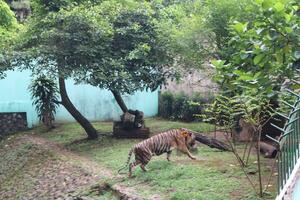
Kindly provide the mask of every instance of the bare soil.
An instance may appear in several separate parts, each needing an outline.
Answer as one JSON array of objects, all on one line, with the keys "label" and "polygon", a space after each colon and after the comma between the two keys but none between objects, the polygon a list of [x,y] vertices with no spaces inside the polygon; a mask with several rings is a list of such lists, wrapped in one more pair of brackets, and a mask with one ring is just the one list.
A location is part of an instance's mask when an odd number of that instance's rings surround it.
[{"label": "bare soil", "polygon": [[[76,154],[53,142],[35,135],[25,135],[6,145],[4,149],[0,149],[0,156],[5,154],[5,152],[15,149],[25,144],[30,144],[34,147],[33,151],[38,152],[38,154],[33,153],[25,159],[24,164],[20,167],[18,171],[14,171],[10,176],[1,176],[1,173],[5,173],[9,166],[4,166],[2,170],[0,170],[0,199],[22,199],[27,200],[31,199],[46,200],[55,199],[59,200],[84,199],[90,199],[88,194],[95,191],[100,195],[107,191],[111,191],[114,196],[118,199],[144,199],[138,196],[135,188],[131,188],[120,184],[110,185],[104,183],[103,181],[107,179],[121,179],[122,177],[118,176],[114,176],[112,172],[95,162],[85,157]],[[5,181],[7,183],[7,179],[10,179],[17,182],[5,185],[1,183]],[[53,153],[55,156],[48,156],[49,152]],[[155,196],[153,199],[159,200],[159,196]],[[12,168],[15,163],[11,163]],[[44,156],[44,160],[40,158]],[[41,163],[37,161],[41,159]]]}]

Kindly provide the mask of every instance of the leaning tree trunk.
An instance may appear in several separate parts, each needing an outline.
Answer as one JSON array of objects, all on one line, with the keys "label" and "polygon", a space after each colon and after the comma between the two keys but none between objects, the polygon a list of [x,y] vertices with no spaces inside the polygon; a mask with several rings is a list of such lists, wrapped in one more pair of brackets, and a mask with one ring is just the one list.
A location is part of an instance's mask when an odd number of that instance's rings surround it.
[{"label": "leaning tree trunk", "polygon": [[90,122],[78,111],[69,98],[66,90],[65,81],[63,77],[59,77],[59,87],[61,98],[61,103],[66,109],[74,118],[79,124],[83,127],[87,134],[89,139],[96,139],[98,136],[96,129],[92,126]]},{"label": "leaning tree trunk", "polygon": [[111,91],[114,96],[115,99],[123,112],[124,113],[128,112],[128,109],[119,92],[118,92],[114,90]]},{"label": "leaning tree trunk", "polygon": [[[123,115],[121,115],[121,125],[123,129],[134,129],[138,128],[139,129],[145,127],[144,117],[144,113],[143,112],[138,110],[134,110],[128,109],[121,95],[118,91],[114,90],[111,90],[112,93],[119,106],[123,112]],[[117,124],[114,125],[118,126]]]}]

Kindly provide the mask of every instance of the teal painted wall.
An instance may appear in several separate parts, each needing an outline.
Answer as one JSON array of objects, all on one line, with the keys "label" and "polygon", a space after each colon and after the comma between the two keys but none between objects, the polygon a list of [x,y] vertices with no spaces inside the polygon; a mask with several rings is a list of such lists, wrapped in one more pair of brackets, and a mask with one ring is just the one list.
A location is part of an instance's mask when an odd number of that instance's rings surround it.
[{"label": "teal painted wall", "polygon": [[[67,88],[70,98],[76,107],[87,118],[92,121],[101,120],[118,120],[121,113],[122,113],[110,91],[101,89],[87,85],[75,85],[71,79],[66,81]],[[6,78],[0,81],[0,112],[26,112],[29,127],[38,123],[38,119],[32,103],[30,95],[27,88],[31,81],[30,72],[28,71],[19,72],[15,71],[9,71]],[[155,116],[158,111],[158,91],[152,92],[143,91],[141,92],[137,92],[133,95],[123,95],[124,100],[127,104],[128,108],[134,109],[138,109],[144,112],[145,116],[148,117]],[[71,116],[61,105],[56,114],[56,120],[67,121],[75,121]]]}]

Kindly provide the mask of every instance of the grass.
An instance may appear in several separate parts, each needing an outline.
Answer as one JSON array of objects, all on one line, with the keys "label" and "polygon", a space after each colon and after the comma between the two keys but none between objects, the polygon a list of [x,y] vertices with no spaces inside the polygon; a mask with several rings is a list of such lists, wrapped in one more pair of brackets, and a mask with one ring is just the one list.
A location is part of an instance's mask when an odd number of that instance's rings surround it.
[{"label": "grass", "polygon": [[[237,164],[236,160],[232,153],[228,152],[222,152],[208,147],[204,145],[200,145],[197,152],[192,153],[198,158],[195,162],[186,157],[175,152],[171,156],[171,162],[167,161],[165,155],[154,157],[148,165],[149,171],[145,174],[138,167],[134,173],[134,178],[130,179],[126,177],[121,179],[111,180],[111,184],[117,183],[130,186],[135,186],[140,193],[147,198],[151,198],[156,195],[162,196],[165,199],[207,199],[211,200],[218,199],[258,199],[252,190],[244,175]],[[123,166],[131,147],[141,140],[133,139],[115,139],[108,135],[100,137],[98,140],[83,140],[86,136],[78,124],[75,123],[59,124],[56,129],[46,133],[42,133],[42,129],[39,127],[33,130],[48,139],[59,143],[73,151],[89,158],[105,166],[110,169],[116,174],[118,169]],[[203,123],[187,123],[170,121],[154,118],[146,119],[146,125],[155,133],[175,128],[184,127],[200,132],[208,132],[213,130],[213,126]],[[99,132],[108,133],[112,132],[112,122],[95,122],[93,124]],[[269,160],[263,159],[263,173],[265,180],[271,170],[266,167]],[[256,166],[254,162],[254,154],[251,158],[251,164],[248,169],[252,171]],[[270,192],[274,193],[275,187],[274,182]],[[274,199],[274,194],[265,198],[269,199]]]},{"label": "grass", "polygon": [[[37,126],[33,131],[38,133],[42,133],[42,136],[47,138],[58,143],[67,145],[77,140],[86,138],[86,134],[85,134],[83,129],[76,123],[63,123],[61,124],[57,124],[57,127],[51,131],[44,134],[45,130],[43,127]],[[205,123],[195,122],[191,123],[187,123],[174,121],[170,121],[162,119],[154,118],[146,118],[146,126],[150,128],[152,134],[158,133],[166,130],[180,128],[184,127],[192,130],[205,133],[214,130],[213,126],[209,124]],[[97,129],[99,133],[112,133],[112,129],[113,123],[111,122],[92,122],[93,126]]]}]

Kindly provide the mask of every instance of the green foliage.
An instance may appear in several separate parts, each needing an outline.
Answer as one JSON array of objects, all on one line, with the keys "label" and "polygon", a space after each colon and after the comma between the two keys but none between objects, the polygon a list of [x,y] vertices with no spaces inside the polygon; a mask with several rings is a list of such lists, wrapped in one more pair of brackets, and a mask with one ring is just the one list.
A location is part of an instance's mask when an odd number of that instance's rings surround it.
[{"label": "green foliage", "polygon": [[204,14],[205,8],[202,1],[198,0],[194,1],[178,1],[175,3],[169,3],[164,6],[155,6],[161,8],[157,11],[160,13],[161,19],[159,25],[160,29],[166,34],[168,35],[169,44],[171,53],[175,56],[178,64],[185,67],[199,67],[205,60],[210,54],[212,46],[210,45],[211,41],[211,36],[210,32],[205,29],[205,21]]},{"label": "green foliage", "polygon": [[57,13],[51,12],[41,20],[34,17],[28,25],[28,31],[22,35],[22,38],[16,48],[18,53],[14,64],[18,66],[22,65],[26,68],[32,69],[34,73],[40,74],[39,73],[44,70],[53,76],[57,76],[57,71],[58,69],[61,76],[70,77],[76,72],[82,72],[101,59],[102,52],[104,52],[106,39],[110,33],[107,23],[105,22],[91,10],[89,11],[82,6],[79,6],[69,11],[67,10],[62,10]]},{"label": "green foliage", "polygon": [[[172,52],[176,57],[177,61],[181,66],[192,67],[199,67],[210,58],[226,58],[230,56],[231,49],[228,43],[230,38],[229,27],[230,21],[233,19],[246,20],[252,20],[256,14],[256,7],[251,1],[245,0],[219,0],[221,1],[208,0],[204,1],[200,0],[188,1],[154,1],[155,8],[158,9],[162,17],[160,24],[161,29],[168,33],[169,37],[170,45]],[[159,3],[163,2],[162,5]]]},{"label": "green foliage", "polygon": [[257,10],[255,5],[253,1],[245,0],[220,0],[216,1],[212,0],[206,0],[206,17],[207,15],[206,28],[209,29],[213,33],[213,37],[215,41],[216,48],[215,53],[217,57],[224,59],[230,57],[231,52],[231,48],[228,43],[231,37],[229,28],[231,20],[236,19],[243,21],[252,21],[256,14]]},{"label": "green foliage", "polygon": [[190,122],[196,120],[196,115],[199,116],[203,113],[205,105],[212,101],[213,97],[204,97],[199,93],[195,93],[190,97],[184,94],[185,93],[180,93],[174,94],[170,92],[165,92],[160,95],[159,104],[159,116],[167,119],[180,120]]},{"label": "green foliage", "polygon": [[12,27],[16,25],[17,22],[13,12],[12,12],[7,4],[2,0],[0,2],[0,26],[1,28],[5,28],[7,29]]},{"label": "green foliage", "polygon": [[58,12],[60,9],[65,8],[72,3],[72,0],[36,0],[35,2],[41,6],[41,8],[45,9],[45,11],[52,12]]},{"label": "green foliage", "polygon": [[3,59],[4,55],[8,53],[10,50],[12,45],[17,37],[18,33],[22,31],[23,27],[20,25],[18,23],[13,12],[11,11],[9,6],[2,0],[0,0],[0,63],[4,63],[4,65],[0,65],[0,79],[4,77],[4,73],[3,72],[9,69],[9,66],[7,66]]},{"label": "green foliage", "polygon": [[82,0],[31,0],[31,2],[30,3],[33,11],[33,15],[36,17],[43,17],[48,14],[52,12],[57,12],[61,10],[70,8],[84,3],[88,5],[94,3],[99,3],[103,0],[88,0],[90,1]]},{"label": "green foliage", "polygon": [[30,10],[30,0],[14,0],[12,1],[11,2],[11,7],[14,9],[23,9]]},{"label": "green foliage", "polygon": [[204,115],[200,115],[200,117],[205,117],[206,119],[205,121],[211,122],[223,127],[230,132],[238,127],[238,120],[241,119],[255,128],[261,128],[270,118],[274,113],[269,101],[266,97],[262,95],[258,96],[238,95],[232,97],[228,97],[223,95],[220,95],[216,97],[215,101],[206,108]]},{"label": "green foliage", "polygon": [[15,17],[15,14],[11,11],[9,6],[2,0],[0,0],[0,58],[1,60],[1,56],[4,52],[9,50],[10,46],[14,41],[14,38],[15,40],[17,34],[16,32],[20,31],[21,26],[18,23]]},{"label": "green foliage", "polygon": [[166,118],[166,119],[171,117],[172,115],[173,106],[174,98],[173,94],[170,92],[164,92],[160,94],[159,99],[159,110],[158,115],[161,117]]},{"label": "green foliage", "polygon": [[266,96],[270,99],[276,99],[277,95],[276,91],[280,90],[281,85],[286,79],[291,78],[295,75],[294,70],[298,65],[300,57],[298,55],[300,47],[299,45],[300,19],[297,14],[299,7],[295,1],[263,0],[257,1],[258,11],[254,19],[251,23],[245,22],[234,22],[231,26],[232,37],[229,44],[232,48],[233,53],[230,58],[225,61],[214,61],[213,63],[217,71],[216,80],[224,89],[237,94],[245,93],[251,96],[262,95]]},{"label": "green foliage", "polygon": [[29,86],[29,90],[31,94],[33,101],[33,105],[34,105],[37,112],[39,118],[48,128],[52,128],[55,114],[58,106],[58,89],[55,83],[52,79],[50,79],[43,75],[41,75],[32,81],[31,85]]},{"label": "green foliage", "polygon": [[[147,7],[146,3],[143,9],[137,8],[138,4],[132,4],[127,7],[123,4],[123,8],[118,8],[118,12],[115,14],[110,1],[109,5],[105,4],[101,10],[107,10],[112,9],[114,15],[110,21],[112,28],[113,35],[112,36],[107,44],[106,55],[102,54],[102,63],[95,64],[93,68],[89,68],[88,72],[92,76],[86,76],[83,80],[88,83],[101,88],[105,88],[111,90],[115,90],[121,93],[132,93],[137,90],[149,89],[154,91],[159,86],[165,82],[165,78],[172,75],[173,71],[164,71],[163,67],[169,65],[172,61],[165,42],[159,31],[156,27],[156,19],[154,15],[154,11]],[[121,6],[118,2],[115,6]]]},{"label": "green foliage", "polygon": [[16,49],[18,53],[11,64],[31,69],[37,74],[44,70],[56,77],[58,71],[61,76],[74,78],[77,83],[87,83],[97,87],[111,90],[115,90],[121,93],[132,93],[138,90],[148,89],[155,90],[159,85],[163,84],[166,78],[173,75],[173,71],[164,71],[163,66],[169,65],[172,61],[172,57],[169,55],[164,37],[162,35],[157,28],[157,19],[154,12],[148,3],[132,1],[103,1],[100,5],[86,4],[73,6],[54,12],[50,12],[40,19],[40,17],[35,17],[30,21],[28,30],[23,36]]}]

